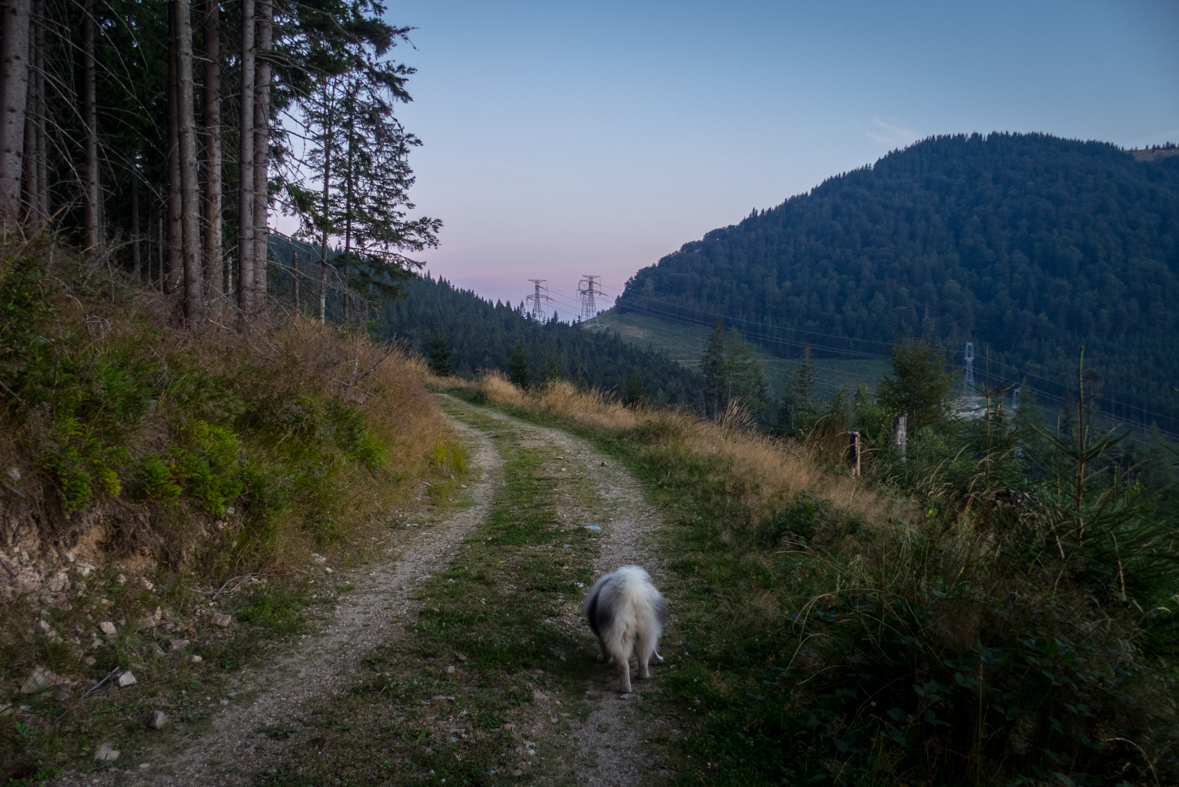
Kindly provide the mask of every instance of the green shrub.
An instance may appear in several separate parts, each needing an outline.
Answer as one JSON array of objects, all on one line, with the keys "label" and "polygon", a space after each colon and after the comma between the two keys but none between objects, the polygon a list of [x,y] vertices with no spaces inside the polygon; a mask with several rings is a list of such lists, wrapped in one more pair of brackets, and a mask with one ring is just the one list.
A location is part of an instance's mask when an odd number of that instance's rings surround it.
[{"label": "green shrub", "polygon": [[141,485],[143,498],[162,500],[175,499],[182,493],[182,488],[175,480],[170,468],[158,454],[147,454],[140,461]]},{"label": "green shrub", "polygon": [[172,450],[175,457],[172,464],[173,474],[177,483],[189,494],[198,499],[202,508],[212,516],[225,517],[227,507],[242,493],[244,487],[239,459],[241,448],[237,435],[225,428],[209,424],[194,418],[182,429],[178,445]]},{"label": "green shrub", "polygon": [[830,502],[804,493],[798,497],[789,507],[776,513],[770,517],[757,529],[757,540],[766,547],[775,548],[785,539],[806,543],[814,538],[816,531],[816,522],[825,518],[830,518],[834,513]]},{"label": "green shrub", "polygon": [[46,465],[51,469],[55,476],[60,493],[62,509],[68,515],[84,508],[92,498],[92,477],[84,468],[83,461],[74,447],[67,447],[45,458]]}]

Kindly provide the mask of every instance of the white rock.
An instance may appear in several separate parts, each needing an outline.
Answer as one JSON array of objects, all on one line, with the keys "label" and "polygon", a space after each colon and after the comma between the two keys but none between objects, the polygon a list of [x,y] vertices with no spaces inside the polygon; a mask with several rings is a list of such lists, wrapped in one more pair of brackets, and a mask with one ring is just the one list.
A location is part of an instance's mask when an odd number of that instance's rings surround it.
[{"label": "white rock", "polygon": [[48,580],[47,585],[48,590],[52,593],[63,593],[70,588],[70,584],[66,570],[58,570],[53,577]]},{"label": "white rock", "polygon": [[103,742],[95,752],[94,759],[100,762],[112,762],[118,759],[120,752],[114,749],[109,742]]},{"label": "white rock", "polygon": [[117,629],[114,623],[110,621],[104,621],[99,624],[100,631],[109,636],[115,636],[117,633]]},{"label": "white rock", "polygon": [[228,627],[233,621],[232,616],[219,612],[213,614],[212,621],[213,624],[220,627]]},{"label": "white rock", "polygon": [[22,477],[19,467],[13,466],[8,469],[7,474],[10,479],[14,482],[20,481]]},{"label": "white rock", "polygon": [[22,684],[20,688],[20,693],[25,694],[31,694],[39,690],[49,686],[60,685],[68,682],[68,679],[60,676],[45,667],[37,666]]},{"label": "white rock", "polygon": [[201,656],[197,655],[193,655],[191,658],[191,662],[195,664],[196,663],[201,663],[203,660]]},{"label": "white rock", "polygon": [[190,645],[190,641],[186,639],[172,639],[170,642],[170,650],[174,652],[182,651]]},{"label": "white rock", "polygon": [[89,656],[84,659],[84,663],[88,666],[92,666],[96,664],[97,660],[94,656]]},{"label": "white rock", "polygon": [[48,635],[52,631],[52,627],[50,623],[45,620],[41,620],[38,622],[38,626],[42,633]]},{"label": "white rock", "polygon": [[148,724],[151,729],[160,730],[167,724],[167,718],[165,713],[159,710],[154,710],[151,716]]},{"label": "white rock", "polygon": [[137,680],[131,671],[128,670],[119,675],[117,682],[120,687],[126,687],[137,683]]}]

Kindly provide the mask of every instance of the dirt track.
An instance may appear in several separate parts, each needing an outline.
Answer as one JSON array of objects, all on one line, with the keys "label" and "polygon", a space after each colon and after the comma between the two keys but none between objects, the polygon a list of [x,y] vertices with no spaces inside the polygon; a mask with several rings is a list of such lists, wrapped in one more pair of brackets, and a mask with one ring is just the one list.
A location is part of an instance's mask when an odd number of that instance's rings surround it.
[{"label": "dirt track", "polygon": [[[318,633],[302,638],[288,655],[263,668],[242,672],[226,695],[230,700],[203,731],[185,736],[169,732],[149,750],[124,759],[116,770],[63,775],[59,785],[254,785],[268,767],[288,761],[296,741],[267,737],[260,730],[308,716],[308,705],[348,690],[358,679],[359,664],[372,649],[402,638],[421,606],[413,594],[454,560],[464,540],[483,524],[503,481],[501,447],[479,428],[457,424],[469,444],[473,467],[468,503],[435,522],[423,522],[386,561],[337,575],[353,585]],[[675,725],[638,709],[642,694],[620,695],[615,689],[618,673],[579,654],[586,664],[584,694],[554,704],[579,709],[560,725],[548,723],[553,700],[542,692],[515,734],[539,744],[558,737],[569,757],[548,757],[529,772],[535,784],[627,785],[652,783],[663,768],[664,750],[645,744],[653,736],[665,741],[676,738]],[[549,469],[559,481],[576,475],[589,483],[560,485],[560,517],[572,528],[601,522],[594,576],[630,563],[645,566],[658,586],[663,572],[648,536],[662,524],[658,513],[644,502],[640,487],[628,473],[580,439],[560,431],[526,424],[496,413],[481,411],[509,428],[515,446],[542,448],[567,464]],[[565,627],[579,627],[579,599],[571,599],[562,614]],[[467,406],[451,401],[446,406],[461,415]]]}]

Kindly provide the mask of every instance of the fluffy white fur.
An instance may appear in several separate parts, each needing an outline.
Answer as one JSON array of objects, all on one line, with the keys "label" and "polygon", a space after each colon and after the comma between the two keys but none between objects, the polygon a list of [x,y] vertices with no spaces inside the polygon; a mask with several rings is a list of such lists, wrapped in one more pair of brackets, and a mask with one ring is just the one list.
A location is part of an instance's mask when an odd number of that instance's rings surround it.
[{"label": "fluffy white fur", "polygon": [[601,653],[597,660],[618,663],[621,679],[621,689],[625,694],[631,691],[629,659],[633,656],[637,658],[639,678],[649,678],[649,663],[652,657],[659,662],[664,661],[656,651],[666,611],[666,601],[655,587],[646,571],[634,565],[623,567],[598,579],[587,595],[584,608],[587,621],[598,639]]}]

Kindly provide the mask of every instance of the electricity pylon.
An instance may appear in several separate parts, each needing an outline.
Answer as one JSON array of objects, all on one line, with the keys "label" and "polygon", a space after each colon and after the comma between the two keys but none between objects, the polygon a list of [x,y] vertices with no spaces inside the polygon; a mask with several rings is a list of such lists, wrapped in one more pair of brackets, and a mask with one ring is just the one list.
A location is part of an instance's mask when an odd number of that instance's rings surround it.
[{"label": "electricity pylon", "polygon": [[546,284],[547,280],[535,279],[529,279],[534,285],[535,290],[533,295],[527,296],[527,300],[532,303],[529,312],[533,319],[544,322],[546,318],[546,313],[544,302],[552,299],[547,294],[547,285],[544,293],[541,292],[542,286]]},{"label": "electricity pylon", "polygon": [[597,312],[595,302],[595,294],[602,294],[597,281],[601,276],[587,275],[580,280],[578,287],[581,308],[580,321],[586,321],[593,320],[597,325]]}]

